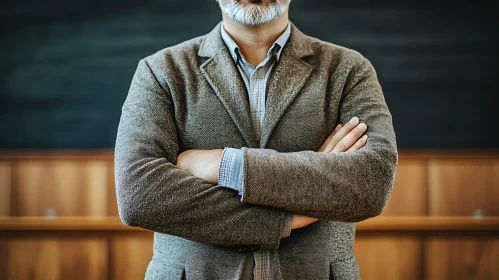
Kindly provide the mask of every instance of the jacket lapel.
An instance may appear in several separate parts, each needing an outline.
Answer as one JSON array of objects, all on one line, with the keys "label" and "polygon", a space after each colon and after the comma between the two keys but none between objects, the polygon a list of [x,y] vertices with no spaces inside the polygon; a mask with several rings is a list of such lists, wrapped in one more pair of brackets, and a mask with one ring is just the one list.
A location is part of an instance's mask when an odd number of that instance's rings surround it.
[{"label": "jacket lapel", "polygon": [[[210,58],[199,67],[201,71],[211,86],[238,128],[249,147],[258,148],[258,143],[253,129],[247,91],[239,72],[230,54],[221,37],[220,30],[222,22],[221,22],[206,36],[199,49],[198,55]],[[290,37],[283,49],[274,73],[271,79],[267,95],[265,116],[261,132],[260,148],[264,148],[268,142],[272,132],[285,111],[297,96],[314,68],[301,58],[314,54],[309,39],[291,22],[291,32]]]},{"label": "jacket lapel", "polygon": [[201,71],[213,89],[244,138],[248,147],[258,147],[252,124],[247,90],[238,70],[230,54],[221,37],[220,30],[221,21],[206,37],[200,48],[198,54],[202,57],[211,57],[199,67]]},{"label": "jacket lapel", "polygon": [[268,90],[266,104],[265,117],[263,122],[262,129],[260,148],[265,148],[275,127],[280,119],[303,87],[312,72],[313,68],[310,64],[306,63],[302,58],[314,54],[307,37],[291,22],[291,32],[290,37],[283,49],[278,63],[274,73],[271,77],[271,83]]}]

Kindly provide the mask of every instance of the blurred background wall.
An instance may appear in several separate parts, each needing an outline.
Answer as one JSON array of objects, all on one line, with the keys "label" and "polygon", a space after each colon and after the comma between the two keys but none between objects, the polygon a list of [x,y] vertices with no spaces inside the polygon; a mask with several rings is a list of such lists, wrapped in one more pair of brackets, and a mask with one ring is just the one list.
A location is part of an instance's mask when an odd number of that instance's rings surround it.
[{"label": "blurred background wall", "polygon": [[[112,155],[121,108],[139,59],[164,48],[207,33],[222,19],[215,0],[75,1],[29,1],[2,1],[0,12],[0,217],[0,279],[141,279],[152,252],[152,234],[122,226],[117,216]],[[306,34],[357,50],[370,59],[377,71],[394,124],[400,156],[396,182],[390,203],[381,217],[359,224],[355,249],[363,279],[499,279],[499,239],[499,134],[496,123],[499,119],[497,108],[499,47],[497,12],[492,1],[461,2],[457,1],[360,1],[293,0],[289,18]]]},{"label": "blurred background wall", "polygon": [[[196,0],[96,1],[6,1],[1,9],[2,36],[0,70],[1,91],[0,148],[113,148],[120,110],[139,59],[166,47],[208,32],[222,19],[216,2]],[[388,105],[393,114],[398,143],[400,148],[499,148],[498,129],[491,129],[499,117],[495,99],[498,92],[497,71],[499,57],[498,20],[491,2],[468,2],[461,4],[455,1],[331,1],[322,0],[304,1],[294,0],[290,10],[291,20],[305,33],[327,41],[358,50],[371,60],[378,72]]]}]

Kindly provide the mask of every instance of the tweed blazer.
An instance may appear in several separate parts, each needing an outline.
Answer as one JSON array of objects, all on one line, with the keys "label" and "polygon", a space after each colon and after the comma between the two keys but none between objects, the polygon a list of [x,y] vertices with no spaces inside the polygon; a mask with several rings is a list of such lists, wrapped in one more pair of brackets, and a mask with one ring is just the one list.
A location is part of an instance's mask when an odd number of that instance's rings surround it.
[{"label": "tweed blazer", "polygon": [[[395,178],[398,155],[392,119],[374,69],[370,61],[356,51],[305,35],[292,23],[291,34],[270,80],[260,146],[253,132],[246,87],[220,34],[220,23],[209,33],[161,50],[140,60],[122,108],[115,148],[115,179],[120,218],[126,225],[154,231],[153,256],[145,273],[145,279],[238,279],[241,275],[246,255],[258,249],[272,249],[279,279],[359,279],[359,269],[353,250],[356,222],[379,215],[388,202]],[[221,149],[225,147],[241,148],[243,152],[244,172],[244,198],[241,202],[237,192],[208,182],[176,167],[178,153],[191,149]],[[344,124],[355,116],[367,124],[368,143],[359,150],[339,153],[316,152],[338,123]],[[280,238],[285,216],[289,211],[321,219],[301,229],[293,230],[288,238]]]}]

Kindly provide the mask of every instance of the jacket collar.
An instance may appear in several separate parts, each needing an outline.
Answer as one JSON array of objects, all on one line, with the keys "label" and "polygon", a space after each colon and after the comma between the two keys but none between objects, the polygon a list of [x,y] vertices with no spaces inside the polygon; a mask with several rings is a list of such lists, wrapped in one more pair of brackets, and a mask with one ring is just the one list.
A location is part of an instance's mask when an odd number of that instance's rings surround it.
[{"label": "jacket collar", "polygon": [[301,59],[313,54],[312,44],[308,36],[304,35],[290,20],[291,30],[290,36],[282,51],[281,56],[277,64],[268,89],[265,116],[261,130],[261,137],[259,145],[252,127],[251,115],[250,110],[247,89],[229,50],[223,41],[220,30],[222,22],[218,23],[216,27],[206,35],[200,46],[198,56],[209,58],[200,66],[200,70],[222,103],[244,138],[248,148],[265,148],[276,125],[294,99],[295,99],[311,74],[313,67]]},{"label": "jacket collar", "polygon": [[[276,40],[272,45],[268,51],[267,56],[270,56],[270,53],[272,53],[273,49],[277,48],[275,55],[277,62],[279,59],[282,51],[282,47],[286,44],[289,38],[291,31],[291,25],[289,22],[285,30]],[[224,42],[229,49],[234,60],[237,64],[238,58],[243,57],[240,52],[239,47],[237,44],[227,32],[222,23],[221,28],[221,36]]]},{"label": "jacket collar", "polygon": [[[293,22],[289,21],[291,32],[287,48],[289,48],[291,53],[300,58],[312,55],[313,54],[313,50],[308,39],[306,35],[301,32],[294,24]],[[206,36],[199,49],[198,55],[202,57],[212,57],[216,55],[223,50],[224,44],[220,31],[223,24],[221,20]]]}]

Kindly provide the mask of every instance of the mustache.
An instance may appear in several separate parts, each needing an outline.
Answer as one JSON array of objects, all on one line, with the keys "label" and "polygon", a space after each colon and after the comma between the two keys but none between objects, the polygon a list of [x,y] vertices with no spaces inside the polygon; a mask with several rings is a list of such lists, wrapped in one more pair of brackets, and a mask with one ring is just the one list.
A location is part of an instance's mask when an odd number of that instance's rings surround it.
[{"label": "mustache", "polygon": [[[250,5],[251,4],[255,4],[260,5],[258,4],[262,4],[265,2],[262,0],[249,0]],[[279,0],[272,0],[268,2],[271,3],[269,4],[275,3]],[[234,2],[239,4],[240,2],[241,4],[241,0],[235,0]]]}]

